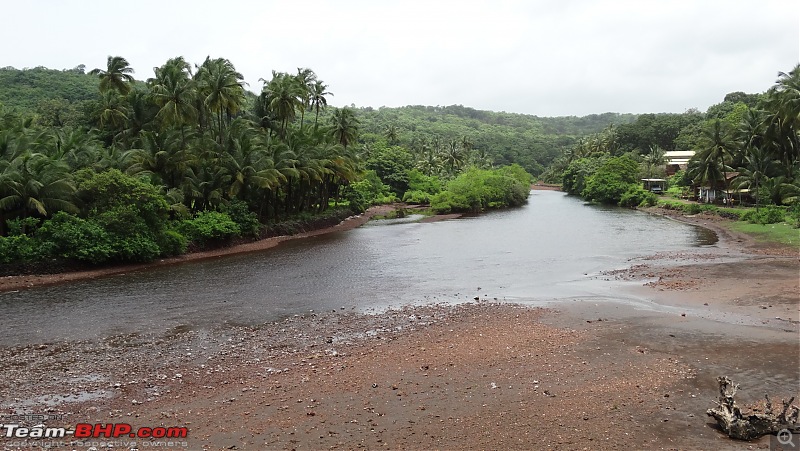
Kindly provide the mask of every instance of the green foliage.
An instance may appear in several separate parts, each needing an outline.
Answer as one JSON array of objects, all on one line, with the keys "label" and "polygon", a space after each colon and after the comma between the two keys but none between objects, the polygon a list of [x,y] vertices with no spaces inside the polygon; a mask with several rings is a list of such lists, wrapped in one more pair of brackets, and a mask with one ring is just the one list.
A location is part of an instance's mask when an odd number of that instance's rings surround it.
[{"label": "green foliage", "polygon": [[434,194],[427,192],[419,190],[409,190],[404,193],[402,200],[404,202],[412,204],[429,204]]},{"label": "green foliage", "polygon": [[0,68],[0,103],[11,109],[15,109],[24,114],[32,114],[38,111],[42,103],[55,99],[62,99],[71,105],[77,105],[83,101],[92,101],[98,99],[98,80],[94,77],[85,74],[83,67],[79,66],[70,70],[57,70],[38,67],[30,69]]},{"label": "green foliage", "polygon": [[441,191],[442,186],[442,182],[440,178],[435,176],[427,176],[417,169],[413,169],[408,172],[407,178],[409,190],[418,191],[425,193],[432,194],[430,195],[436,194]]},{"label": "green foliage", "polygon": [[619,206],[626,207],[647,207],[655,205],[658,199],[658,197],[653,193],[644,189],[638,185],[630,184],[625,192],[621,196],[619,202]]},{"label": "green foliage", "polygon": [[108,261],[114,255],[115,250],[110,237],[103,227],[93,221],[84,219],[62,212],[58,212],[50,219],[44,222],[37,232],[36,237],[40,240],[43,254],[51,256],[88,262],[96,264]]},{"label": "green foliage", "polygon": [[361,108],[356,111],[362,124],[362,137],[365,142],[370,143],[385,136],[390,125],[403,132],[398,135],[398,143],[414,152],[424,154],[428,149],[442,156],[451,141],[462,141],[466,136],[471,144],[467,153],[473,155],[466,160],[482,160],[484,162],[466,161],[467,165],[473,163],[482,168],[517,163],[531,174],[539,175],[565,150],[575,144],[579,137],[599,132],[611,124],[622,124],[636,120],[636,115],[611,113],[597,114],[581,117],[557,117],[551,118],[501,112],[482,111],[460,105],[442,106],[421,106],[417,105],[397,108]]},{"label": "green foliage", "polygon": [[436,176],[427,176],[417,169],[408,170],[408,183],[409,189],[404,194],[402,200],[405,202],[415,204],[429,204],[432,197],[440,192],[442,188],[442,182],[440,178]]},{"label": "green foliage", "polygon": [[362,180],[354,182],[347,186],[345,193],[345,198],[353,209],[358,212],[362,212],[371,205],[383,203],[388,203],[394,200],[394,198],[390,191],[389,186],[385,185],[373,170],[369,170],[364,173]]},{"label": "green foliage", "polygon": [[583,158],[576,160],[569,164],[563,173],[562,180],[562,189],[569,194],[580,195],[586,187],[586,182],[588,178],[598,170],[603,161],[603,157],[598,158]]},{"label": "green foliage", "polygon": [[39,225],[40,219],[33,217],[29,217],[25,218],[18,218],[7,220],[8,235],[11,236],[20,235],[24,235],[31,231],[35,230]]},{"label": "green foliage", "polygon": [[[505,174],[509,172],[501,169],[493,170],[483,170],[473,168],[463,173],[448,183],[445,190],[437,194],[430,199],[431,209],[439,213],[456,212],[478,212],[486,209],[518,206],[526,203],[530,188],[529,183],[523,184],[517,179]],[[520,174],[514,169],[510,169],[511,173]],[[531,180],[529,173],[525,179]]]},{"label": "green foliage", "polygon": [[791,220],[793,227],[800,228],[800,201],[795,201],[792,205],[789,210],[789,216]]},{"label": "green foliage", "polygon": [[180,225],[180,232],[187,237],[189,241],[202,246],[210,242],[216,241],[220,241],[231,238],[240,234],[240,230],[238,224],[232,220],[228,214],[214,211],[205,211],[197,214],[193,219],[183,220]]},{"label": "green foliage", "polygon": [[188,247],[188,239],[182,234],[176,230],[165,230],[158,238],[158,244],[161,251],[161,255],[167,257],[180,255],[186,252]]},{"label": "green foliage", "polygon": [[414,158],[412,154],[403,148],[398,146],[386,147],[379,142],[374,145],[366,164],[366,168],[375,172],[382,181],[389,186],[395,194],[400,195],[409,188],[409,173],[414,167]]},{"label": "green foliage", "polygon": [[[622,156],[609,158],[602,163],[596,172],[588,177],[585,188],[581,195],[585,198],[597,202],[611,204],[619,204],[624,194],[630,190],[634,190],[638,185],[637,177],[639,172],[637,162],[628,156]],[[635,191],[631,191],[633,194],[635,198]]]},{"label": "green foliage", "polygon": [[85,170],[77,176],[79,181],[78,190],[78,195],[84,202],[84,211],[89,217],[109,212],[120,211],[120,216],[132,215],[140,218],[151,231],[158,232],[163,228],[168,217],[169,206],[164,197],[155,186],[145,181],[140,180],[123,173],[115,168],[99,173],[95,173],[89,170]]},{"label": "green foliage", "polygon": [[21,235],[0,236],[0,263],[29,262],[39,260],[42,255],[39,241],[25,234]]},{"label": "green foliage", "polygon": [[741,217],[742,220],[757,224],[771,224],[785,222],[787,209],[776,206],[768,206],[755,210],[749,211]]},{"label": "green foliage", "polygon": [[261,228],[261,225],[256,214],[250,211],[248,206],[245,202],[238,200],[234,200],[220,208],[220,212],[227,214],[237,225],[242,236],[257,236]]}]

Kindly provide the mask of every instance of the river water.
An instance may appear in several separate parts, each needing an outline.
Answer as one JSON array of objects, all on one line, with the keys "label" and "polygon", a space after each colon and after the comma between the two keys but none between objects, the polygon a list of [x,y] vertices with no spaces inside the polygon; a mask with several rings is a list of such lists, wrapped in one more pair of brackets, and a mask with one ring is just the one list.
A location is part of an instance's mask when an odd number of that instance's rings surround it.
[{"label": "river water", "polygon": [[475,297],[538,304],[567,299],[621,300],[620,283],[597,278],[599,271],[629,267],[629,259],[664,251],[687,250],[716,243],[716,235],[704,229],[626,209],[585,205],[581,200],[553,191],[533,191],[526,207],[436,223],[373,221],[357,229],[287,242],[266,251],[183,264],[86,281],[0,294],[0,346],[78,339],[95,339],[132,332],[163,333],[177,329],[261,324],[295,314],[343,309],[365,311],[420,303],[468,301]]}]

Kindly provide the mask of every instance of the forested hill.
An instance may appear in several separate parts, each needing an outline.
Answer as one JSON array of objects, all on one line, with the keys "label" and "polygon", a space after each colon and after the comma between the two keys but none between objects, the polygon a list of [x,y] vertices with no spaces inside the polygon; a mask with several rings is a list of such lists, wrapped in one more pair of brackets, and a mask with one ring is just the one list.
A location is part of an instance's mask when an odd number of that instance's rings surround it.
[{"label": "forested hill", "polygon": [[460,146],[467,142],[468,147],[485,156],[497,165],[518,163],[536,176],[565,150],[573,146],[579,138],[597,133],[611,125],[628,124],[634,122],[638,116],[631,114],[605,113],[579,117],[540,117],[529,115],[501,112],[483,111],[459,105],[443,106],[422,106],[417,105],[395,108],[384,107],[377,109],[369,107],[355,109],[361,124],[361,139],[367,143],[383,138],[415,150],[445,148],[458,142]]},{"label": "forested hill", "polygon": [[85,69],[82,65],[72,69],[57,70],[40,67],[29,69],[16,69],[12,67],[0,68],[0,104],[10,109],[15,109],[24,113],[35,112],[44,100],[63,99],[71,103],[93,100],[98,98],[98,78],[85,74]]},{"label": "forested hill", "polygon": [[[534,174],[538,174],[566,149],[572,147],[580,137],[597,133],[612,124],[627,124],[636,120],[637,115],[610,113],[598,114],[581,117],[540,117],[514,113],[483,111],[459,105],[445,106],[409,106],[397,108],[380,108],[364,107],[356,109],[360,124],[360,140],[362,145],[369,145],[381,139],[414,150],[429,148],[442,151],[457,140],[461,145],[466,144],[496,165],[518,163]],[[34,116],[39,124],[52,126],[83,125],[88,111],[99,98],[97,77],[86,74],[84,65],[70,69],[58,70],[39,67],[30,69],[0,68],[0,106],[26,116]],[[254,95],[248,95],[248,103],[252,103]]]}]

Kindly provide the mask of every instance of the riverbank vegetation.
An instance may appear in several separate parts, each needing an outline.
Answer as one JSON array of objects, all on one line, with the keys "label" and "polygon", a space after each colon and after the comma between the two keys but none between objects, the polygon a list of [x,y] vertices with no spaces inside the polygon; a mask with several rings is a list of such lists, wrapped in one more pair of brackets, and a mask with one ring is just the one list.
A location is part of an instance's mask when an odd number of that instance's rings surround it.
[{"label": "riverbank vegetation", "polygon": [[[695,154],[689,161],[687,170],[670,177],[668,194],[687,198],[694,187],[705,187],[720,193],[719,198],[726,200],[724,209],[727,214],[757,223],[780,222],[786,219],[797,226],[796,212],[800,207],[800,75],[799,65],[788,73],[780,72],[776,84],[761,94],[729,93],[722,103],[713,106],[704,114],[696,110],[688,110],[682,114],[640,115],[635,122],[608,128],[581,141],[558,157],[542,176],[543,181],[560,182],[565,191],[595,201],[628,206],[654,205],[656,198],[637,187],[641,178],[664,177],[665,151],[680,150],[694,150]],[[756,210],[739,212],[728,206],[741,200],[743,192],[752,202]],[[707,207],[695,206],[679,208],[698,209]],[[772,206],[762,212],[761,206]]]},{"label": "riverbank vegetation", "polygon": [[[259,237],[300,231],[310,224],[324,223],[363,211],[371,205],[406,200],[413,203],[431,203],[438,196],[436,211],[473,211],[519,205],[526,200],[531,176],[520,166],[497,168],[494,146],[523,127],[532,117],[490,113],[484,119],[497,122],[491,130],[477,130],[456,140],[451,131],[429,126],[403,131],[404,113],[387,127],[385,109],[327,108],[332,92],[311,69],[298,68],[296,73],[272,72],[257,95],[247,90],[245,81],[229,60],[208,58],[196,66],[177,56],[156,69],[144,83],[133,78],[134,71],[123,57],[109,57],[106,66],[86,72],[83,66],[65,70],[0,68],[0,98],[12,107],[0,106],[0,263],[10,264],[61,261],[97,264],[140,262]],[[476,114],[475,110],[459,109],[466,114]],[[459,131],[459,124],[443,121]],[[477,149],[472,139],[486,146]]]}]

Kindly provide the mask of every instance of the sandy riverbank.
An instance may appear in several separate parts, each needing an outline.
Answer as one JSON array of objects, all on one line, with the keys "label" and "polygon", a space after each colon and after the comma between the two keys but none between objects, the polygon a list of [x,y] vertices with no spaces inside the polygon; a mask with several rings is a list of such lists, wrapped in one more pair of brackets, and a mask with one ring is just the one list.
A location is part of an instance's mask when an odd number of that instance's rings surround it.
[{"label": "sandy riverbank", "polygon": [[408,308],[371,315],[338,312],[317,313],[255,328],[225,328],[209,331],[176,330],[164,337],[145,333],[107,338],[102,342],[47,343],[0,350],[0,398],[3,412],[40,412],[47,407],[66,416],[54,425],[122,421],[137,426],[186,426],[189,430],[188,449],[746,449],[768,448],[768,437],[751,443],[731,441],[717,431],[705,411],[716,397],[716,376],[728,375],[741,384],[740,403],[756,402],[767,391],[774,397],[800,395],[800,342],[798,328],[800,265],[797,255],[765,254],[760,246],[731,235],[721,235],[718,245],[685,253],[664,253],[633,260],[630,267],[597,276],[635,281],[628,291],[643,300],[639,304],[569,301],[542,310],[480,301],[473,304]]}]

